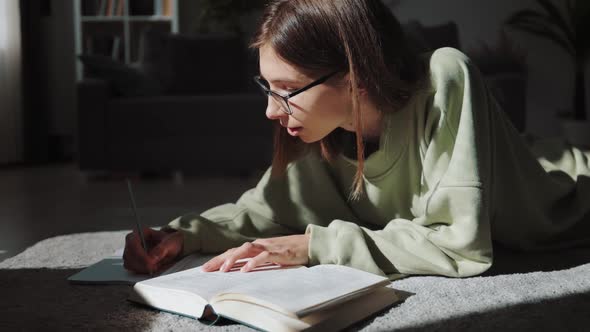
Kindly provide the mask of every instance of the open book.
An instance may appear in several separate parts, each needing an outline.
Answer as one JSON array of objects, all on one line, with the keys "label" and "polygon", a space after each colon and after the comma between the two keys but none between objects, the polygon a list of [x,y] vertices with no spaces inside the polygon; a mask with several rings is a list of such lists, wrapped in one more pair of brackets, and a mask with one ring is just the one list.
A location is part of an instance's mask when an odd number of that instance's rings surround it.
[{"label": "open book", "polygon": [[271,331],[330,330],[341,329],[387,307],[399,300],[393,288],[385,287],[391,283],[387,278],[344,266],[332,265],[318,265],[310,268],[302,266],[290,267],[266,266],[247,273],[237,271],[225,273],[221,272],[205,272],[199,267],[151,279],[136,283],[129,300],[147,305],[162,310],[198,319],[211,315],[221,316],[259,329]]}]

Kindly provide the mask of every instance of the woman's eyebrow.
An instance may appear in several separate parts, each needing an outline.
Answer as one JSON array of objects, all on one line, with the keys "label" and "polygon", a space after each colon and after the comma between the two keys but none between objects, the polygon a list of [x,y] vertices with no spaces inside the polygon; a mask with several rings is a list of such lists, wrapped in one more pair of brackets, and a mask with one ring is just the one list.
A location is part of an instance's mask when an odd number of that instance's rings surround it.
[{"label": "woman's eyebrow", "polygon": [[282,83],[297,84],[301,84],[302,82],[298,80],[291,79],[285,78],[277,78],[269,80],[267,79],[261,74],[261,78],[268,82],[277,83]]}]

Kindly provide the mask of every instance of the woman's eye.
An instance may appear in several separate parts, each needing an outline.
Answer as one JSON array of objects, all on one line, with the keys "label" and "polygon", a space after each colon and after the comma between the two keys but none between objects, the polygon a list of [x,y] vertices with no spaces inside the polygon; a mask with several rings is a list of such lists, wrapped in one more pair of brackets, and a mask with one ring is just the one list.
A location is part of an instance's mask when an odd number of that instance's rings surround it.
[{"label": "woman's eye", "polygon": [[293,92],[298,90],[300,88],[293,86],[281,85],[278,85],[274,86],[270,86],[270,89],[277,92],[285,94]]}]

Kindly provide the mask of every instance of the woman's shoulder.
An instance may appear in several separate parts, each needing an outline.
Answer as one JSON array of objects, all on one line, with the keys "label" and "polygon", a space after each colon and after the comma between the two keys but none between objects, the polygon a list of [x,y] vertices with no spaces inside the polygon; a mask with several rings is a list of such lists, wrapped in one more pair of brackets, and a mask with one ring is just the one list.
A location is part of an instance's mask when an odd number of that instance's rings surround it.
[{"label": "woman's shoulder", "polygon": [[438,83],[452,81],[463,81],[466,75],[469,75],[473,69],[470,58],[461,51],[451,47],[445,47],[435,50],[430,54],[429,63],[430,72],[433,82]]},{"label": "woman's shoulder", "polygon": [[431,52],[430,58],[430,62],[431,68],[434,64],[434,66],[446,65],[447,66],[452,65],[450,66],[457,65],[466,64],[470,63],[470,59],[464,53],[457,49],[450,47],[442,47]]},{"label": "woman's shoulder", "polygon": [[465,92],[465,88],[473,81],[479,79],[480,75],[478,70],[469,57],[459,50],[449,47],[444,47],[436,50],[427,55],[426,61],[429,63],[429,68],[430,88],[428,93],[435,96],[435,100],[445,103],[455,99],[454,97],[461,98]]}]

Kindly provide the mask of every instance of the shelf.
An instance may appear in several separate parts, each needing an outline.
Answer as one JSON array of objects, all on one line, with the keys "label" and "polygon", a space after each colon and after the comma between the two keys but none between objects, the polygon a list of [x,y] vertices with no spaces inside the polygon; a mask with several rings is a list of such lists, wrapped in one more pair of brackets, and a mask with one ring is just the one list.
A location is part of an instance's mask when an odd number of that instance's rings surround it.
[{"label": "shelf", "polygon": [[116,22],[123,21],[125,20],[124,16],[82,16],[81,18],[81,22]]},{"label": "shelf", "polygon": [[115,22],[127,20],[132,21],[143,21],[154,22],[152,21],[159,22],[163,21],[165,22],[174,20],[169,16],[114,16],[110,17],[96,16],[81,16],[81,22],[111,22],[115,21]]},{"label": "shelf", "polygon": [[[141,41],[145,31],[156,31],[160,33],[178,33],[178,0],[73,0],[76,43],[76,54],[92,54],[112,56],[123,63],[130,64],[137,61],[141,54]],[[78,60],[76,69],[78,79],[82,79],[84,75],[84,69]],[[107,12],[113,14],[117,13],[122,15],[103,15]]]},{"label": "shelf", "polygon": [[173,19],[172,17],[168,16],[128,16],[129,21],[172,21]]}]

